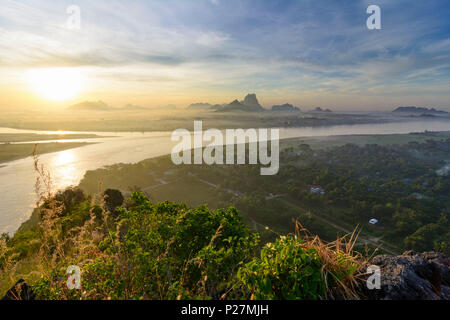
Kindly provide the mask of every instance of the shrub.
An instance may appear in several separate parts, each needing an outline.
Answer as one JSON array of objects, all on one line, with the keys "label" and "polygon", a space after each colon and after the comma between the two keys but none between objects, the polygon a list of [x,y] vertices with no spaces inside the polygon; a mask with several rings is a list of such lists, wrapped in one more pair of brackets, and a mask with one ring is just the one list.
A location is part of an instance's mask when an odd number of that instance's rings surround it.
[{"label": "shrub", "polygon": [[251,292],[253,299],[301,299],[314,300],[323,297],[325,288],[323,280],[321,276],[321,263],[320,258],[315,249],[306,249],[302,247],[300,242],[293,237],[282,237],[273,243],[269,243],[263,247],[259,258],[255,258],[243,268],[239,271],[238,276],[247,290]]},{"label": "shrub", "polygon": [[124,202],[124,198],[122,194],[119,190],[111,189],[106,189],[104,193],[105,201],[107,208],[113,213],[117,206],[118,207],[122,206],[123,202]]},{"label": "shrub", "polygon": [[[0,268],[9,265],[12,256],[21,259],[33,251],[42,277],[31,286],[39,299],[248,299],[297,299],[356,298],[353,287],[359,257],[352,254],[354,233],[347,243],[342,238],[326,245],[318,238],[300,234],[303,229],[294,236],[283,237],[264,246],[256,258],[259,238],[248,229],[236,209],[232,208],[211,211],[205,206],[190,208],[181,203],[164,202],[153,205],[143,193],[134,192],[123,207],[117,207],[113,215],[100,205],[85,201],[72,205],[66,215],[55,214],[63,211],[48,198],[49,210],[40,215],[44,218],[35,228],[21,230],[12,238],[2,236],[0,250]],[[66,268],[71,265],[76,265],[81,268],[81,290],[68,290]]]},{"label": "shrub", "polygon": [[[113,230],[105,230],[102,240],[90,252],[84,252],[82,256],[66,256],[67,264],[76,264],[82,268],[82,276],[83,298],[90,299],[169,299],[218,298],[232,287],[236,279],[237,270],[241,264],[250,261],[257,243],[257,237],[250,232],[234,208],[211,211],[205,206],[191,209],[182,204],[166,202],[152,204],[142,193],[136,192],[129,198],[127,208],[117,208],[117,216]],[[65,283],[52,280],[52,278],[43,278],[36,284],[39,298],[72,298],[65,288]],[[63,270],[58,270],[59,274],[63,274]]]},{"label": "shrub", "polygon": [[328,244],[324,243],[317,237],[310,237],[298,222],[297,236],[283,236],[274,242],[266,244],[261,251],[260,257],[255,258],[239,270],[238,277],[241,282],[241,289],[249,294],[251,299],[303,299],[310,300],[336,298],[357,299],[358,297],[355,292],[358,265],[362,262],[360,255],[354,255],[352,249],[356,239],[354,232],[346,243],[344,237]]}]

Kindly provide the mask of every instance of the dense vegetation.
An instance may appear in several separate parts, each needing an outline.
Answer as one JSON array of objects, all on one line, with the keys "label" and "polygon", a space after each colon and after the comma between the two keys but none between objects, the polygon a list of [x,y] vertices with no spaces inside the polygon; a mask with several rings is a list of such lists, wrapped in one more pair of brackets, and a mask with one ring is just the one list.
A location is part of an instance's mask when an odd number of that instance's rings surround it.
[{"label": "dense vegetation", "polygon": [[[395,145],[362,145],[346,144],[325,148],[314,148],[304,143],[292,143],[280,153],[280,173],[275,176],[260,176],[258,166],[209,166],[193,165],[175,166],[168,157],[145,160],[137,164],[120,164],[88,172],[78,188],[72,188],[53,194],[48,190],[37,191],[41,201],[28,221],[12,236],[4,234],[0,239],[0,295],[23,277],[41,299],[298,299],[357,298],[354,288],[363,256],[370,248],[379,247],[381,251],[399,253],[407,248],[421,251],[434,250],[449,253],[450,180],[448,175],[450,148],[450,139],[431,139],[420,143],[412,142]],[[342,247],[339,240],[326,245],[320,238],[301,234],[298,221],[309,230],[329,242],[360,224],[362,231],[358,240]],[[78,265],[82,271],[82,290],[68,290],[66,269],[69,265]],[[41,178],[36,189],[49,186],[45,173],[35,166]],[[367,224],[372,217],[380,221],[375,225]],[[319,187],[322,192],[312,192],[311,186]],[[98,196],[99,189],[108,189]],[[297,232],[289,234],[296,225]]]},{"label": "dense vegetation", "polygon": [[[233,205],[238,209],[250,227],[260,232],[264,241],[273,240],[272,233],[263,232],[266,225],[281,234],[292,231],[293,221],[298,219],[312,232],[329,241],[345,231],[350,231],[358,225],[363,228],[362,237],[372,247],[378,247],[390,253],[400,253],[408,249],[420,251],[434,250],[448,253],[450,249],[450,196],[450,177],[448,173],[448,163],[450,155],[450,139],[430,139],[420,143],[414,142],[392,145],[369,144],[362,146],[348,144],[326,148],[313,148],[303,143],[291,144],[281,152],[279,173],[275,176],[260,176],[258,166],[247,165],[229,166],[173,165],[169,157],[147,160],[134,165],[117,165],[87,173],[80,186],[91,193],[98,189],[98,180],[106,187],[119,188],[123,191],[140,188],[158,201],[169,199],[188,202],[191,206],[206,203],[215,208]],[[311,193],[311,186],[320,186],[324,194]],[[375,226],[367,222],[373,218],[379,220]],[[359,248],[364,251],[363,240]]]},{"label": "dense vegetation", "polygon": [[[450,179],[448,175],[440,172],[440,168],[445,167],[450,155],[450,140],[442,141],[430,141],[423,143],[413,143],[391,146],[367,145],[363,147],[349,144],[325,150],[312,150],[307,144],[299,145],[297,149],[287,149],[283,153],[279,162],[283,164],[278,175],[270,178],[257,175],[254,167],[248,166],[213,168],[204,167],[196,171],[201,178],[219,182],[223,189],[239,190],[243,195],[237,198],[225,192],[221,194],[224,202],[231,201],[236,207],[241,208],[252,218],[263,223],[272,224],[283,216],[273,216],[274,206],[283,202],[266,201],[264,196],[270,193],[284,196],[280,198],[291,201],[307,209],[298,217],[305,225],[309,221],[307,211],[318,212],[324,217],[345,226],[365,225],[365,231],[369,234],[399,246],[401,250],[412,249],[418,251],[434,250],[448,253],[450,249]],[[320,186],[324,194],[311,192],[311,186]],[[374,226],[368,225],[368,221],[375,217],[379,222]],[[312,226],[318,234],[327,233],[316,226]]]},{"label": "dense vegetation", "polygon": [[[260,249],[258,236],[250,231],[234,208],[211,211],[207,207],[189,208],[183,204],[165,202],[154,204],[141,193],[135,191],[122,205],[123,197],[118,191],[106,190],[102,199],[87,197],[80,189],[68,189],[46,199],[34,212],[32,218],[12,237],[3,234],[0,258],[0,265],[2,284],[7,283],[5,289],[23,276],[40,299],[247,299],[322,299],[344,291],[343,286],[353,287],[358,259],[346,250],[326,250],[317,240],[311,241],[294,236],[282,237]],[[66,285],[67,277],[66,270],[69,265],[79,266],[82,271],[82,288],[78,290],[69,290]],[[28,259],[34,259],[34,267],[26,274],[20,274],[21,266]]]}]

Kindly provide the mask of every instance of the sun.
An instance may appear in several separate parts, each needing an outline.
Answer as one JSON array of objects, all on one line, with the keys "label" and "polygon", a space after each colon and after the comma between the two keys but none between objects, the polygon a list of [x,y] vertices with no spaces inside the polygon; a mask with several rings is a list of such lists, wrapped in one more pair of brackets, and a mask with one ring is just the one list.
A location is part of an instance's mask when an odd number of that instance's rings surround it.
[{"label": "sun", "polygon": [[49,100],[56,101],[63,101],[75,97],[79,92],[81,88],[82,77],[80,71],[74,68],[44,68],[40,69],[33,69],[28,72],[28,80],[33,90],[34,91],[41,96]]}]

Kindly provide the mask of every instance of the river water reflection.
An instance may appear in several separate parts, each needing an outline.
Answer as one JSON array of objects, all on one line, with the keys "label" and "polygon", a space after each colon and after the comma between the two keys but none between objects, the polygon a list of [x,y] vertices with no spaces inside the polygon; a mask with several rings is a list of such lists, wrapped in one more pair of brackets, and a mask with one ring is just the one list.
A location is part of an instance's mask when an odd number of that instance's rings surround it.
[{"label": "river water reflection", "polygon": [[[118,163],[135,163],[148,158],[169,154],[175,143],[170,140],[171,132],[150,132],[146,133],[130,132],[119,133],[109,132],[73,132],[77,133],[93,133],[104,137],[72,140],[77,141],[94,142],[94,144],[68,150],[46,154],[40,156],[40,162],[51,172],[54,188],[62,188],[72,185],[77,185],[87,170],[93,170],[103,166]],[[22,222],[28,218],[35,203],[34,186],[36,175],[34,171],[32,157],[22,159],[0,164],[0,232],[12,232],[18,228]],[[450,121],[423,121],[419,122],[386,123],[374,124],[345,125],[322,127],[284,128],[280,129],[280,138],[322,136],[357,134],[382,134],[420,132],[427,130],[432,131],[450,131]],[[0,133],[43,133],[54,134],[58,132],[47,132],[28,130],[20,130],[5,128],[0,128]]]}]

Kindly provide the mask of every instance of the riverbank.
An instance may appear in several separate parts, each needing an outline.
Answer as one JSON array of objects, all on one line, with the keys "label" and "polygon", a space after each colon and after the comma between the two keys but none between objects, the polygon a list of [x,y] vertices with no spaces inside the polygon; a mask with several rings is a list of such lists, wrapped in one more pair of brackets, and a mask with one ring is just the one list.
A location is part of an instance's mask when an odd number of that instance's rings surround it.
[{"label": "riverbank", "polygon": [[[406,237],[399,234],[395,224],[403,217],[396,214],[392,204],[401,204],[408,200],[417,207],[418,216],[431,218],[433,212],[440,212],[439,202],[444,208],[444,182],[432,172],[439,169],[448,158],[449,154],[450,131],[401,134],[354,135],[307,137],[282,140],[280,144],[280,173],[267,179],[258,174],[258,166],[218,166],[174,165],[169,155],[144,160],[135,164],[123,163],[87,171],[78,187],[92,195],[98,193],[100,181],[103,189],[118,189],[126,196],[130,195],[130,190],[140,190],[148,195],[153,202],[173,201],[182,202],[191,207],[207,204],[209,208],[216,209],[233,205],[242,212],[250,226],[255,228],[268,226],[280,234],[292,231],[292,219],[300,219],[303,225],[326,240],[331,240],[336,234],[349,233],[359,224],[363,229],[358,245],[391,254],[398,254],[410,248],[410,242],[405,243],[405,248],[398,248],[398,242],[402,244]],[[376,227],[367,223],[373,217],[380,221]],[[434,209],[423,214],[423,202]],[[313,191],[312,186],[318,186],[324,193],[318,194]],[[273,212],[283,212],[277,218],[273,218]],[[428,220],[422,224],[427,226]]]},{"label": "riverbank", "polygon": [[[33,143],[13,144],[0,144],[0,164],[8,162],[31,156],[35,145],[39,146],[36,149],[38,155],[48,153],[62,151],[69,149],[85,146],[92,143],[82,142],[51,142],[49,143],[41,143],[37,144]],[[0,165],[0,169],[2,166]]]},{"label": "riverbank", "polygon": [[[137,163],[143,160],[169,154],[175,143],[170,141],[170,131],[151,133],[121,133],[107,132],[108,136],[117,136],[113,138],[101,138],[89,140],[98,143],[77,148],[67,151],[48,153],[40,157],[40,161],[52,174],[54,189],[63,189],[68,186],[78,185],[87,171],[94,170],[107,166],[122,163]],[[442,131],[450,131],[450,122],[433,122],[396,123],[361,125],[345,125],[326,127],[294,128],[280,128],[280,139],[298,137],[292,141],[296,149],[306,139],[313,150],[316,145],[322,145],[326,147],[332,144],[354,143],[355,140],[381,144],[384,140],[392,140],[407,132]],[[14,233],[23,221],[27,220],[31,212],[30,206],[35,202],[33,190],[35,174],[31,157],[11,162],[6,166],[0,169],[0,181],[14,181],[14,183],[0,185],[0,193],[5,197],[0,206],[0,232]],[[413,134],[406,134],[404,139],[428,139],[431,133],[423,133],[418,136]],[[2,129],[2,133],[9,133],[18,131]],[[102,134],[95,132],[82,132],[96,134],[102,137]],[[383,134],[393,134],[387,137]],[[125,189],[131,184],[126,184]],[[161,192],[161,197],[166,192]],[[22,199],[25,194],[26,200]],[[56,133],[47,131],[46,133]]]},{"label": "riverbank", "polygon": [[11,143],[34,142],[41,141],[62,140],[88,139],[100,138],[100,136],[93,134],[49,134],[27,133],[0,133],[0,144],[5,143]]}]

